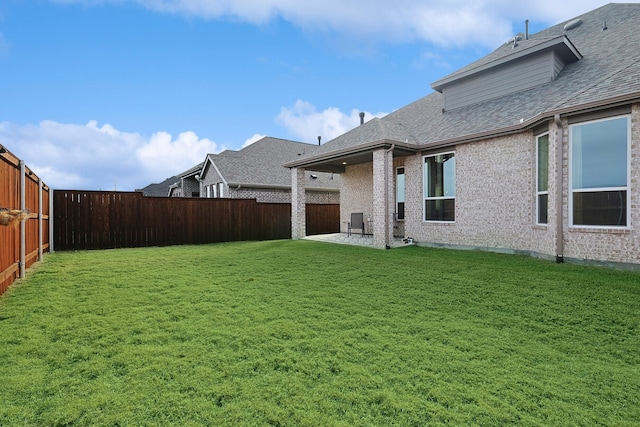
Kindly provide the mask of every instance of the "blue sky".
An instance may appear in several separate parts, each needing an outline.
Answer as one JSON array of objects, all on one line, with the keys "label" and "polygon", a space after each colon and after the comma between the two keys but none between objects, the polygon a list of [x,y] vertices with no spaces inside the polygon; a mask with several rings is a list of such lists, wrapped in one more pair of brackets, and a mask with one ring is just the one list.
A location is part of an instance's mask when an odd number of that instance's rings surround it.
[{"label": "blue sky", "polygon": [[324,143],[359,124],[358,111],[365,111],[367,120],[393,111],[432,92],[429,84],[486,54],[524,28],[524,19],[529,19],[532,33],[606,4],[605,0],[515,2],[503,0],[394,0],[305,0],[3,0],[0,4],[0,143],[26,162],[50,187],[59,189],[134,190],[179,173],[204,160],[205,154],[240,148],[264,135],[317,144],[318,134]]}]

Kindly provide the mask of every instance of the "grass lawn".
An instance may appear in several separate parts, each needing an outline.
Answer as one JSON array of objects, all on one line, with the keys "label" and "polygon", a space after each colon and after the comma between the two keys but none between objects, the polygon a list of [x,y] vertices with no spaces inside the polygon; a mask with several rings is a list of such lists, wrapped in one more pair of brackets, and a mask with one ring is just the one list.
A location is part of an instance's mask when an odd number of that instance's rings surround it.
[{"label": "grass lawn", "polygon": [[306,241],[273,241],[194,246],[53,253],[0,299],[0,425],[67,426],[227,425],[288,426],[421,426],[430,424],[547,426],[640,425],[640,274],[549,262],[520,256],[411,247],[387,251]]}]

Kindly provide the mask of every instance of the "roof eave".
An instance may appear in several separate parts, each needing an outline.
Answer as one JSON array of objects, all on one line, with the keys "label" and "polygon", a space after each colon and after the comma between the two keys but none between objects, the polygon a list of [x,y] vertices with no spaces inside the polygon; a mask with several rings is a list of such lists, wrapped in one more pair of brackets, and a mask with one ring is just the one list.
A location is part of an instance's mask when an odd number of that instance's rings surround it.
[{"label": "roof eave", "polygon": [[497,129],[479,132],[436,142],[420,145],[418,151],[424,151],[466,143],[518,133],[531,128],[544,121],[555,117],[556,115],[563,116],[579,114],[600,110],[608,109],[635,102],[640,102],[640,92],[635,92],[610,98],[605,100],[601,100],[568,107],[559,108],[543,112],[514,125]]},{"label": "roof eave", "polygon": [[[397,147],[398,149],[405,150],[412,152],[416,152],[416,145],[387,139],[383,139],[362,144],[355,146],[308,157],[286,163],[282,166],[289,168],[311,166],[329,161],[369,152],[378,149],[387,149],[393,147]],[[345,170],[340,171],[332,171],[339,173]]]},{"label": "roof eave", "polygon": [[[291,186],[289,185],[266,184],[250,183],[229,183],[229,188],[237,190],[245,188],[261,189],[276,190],[291,190]],[[339,192],[339,188],[329,187],[319,187],[305,186],[306,190],[316,191]]]}]

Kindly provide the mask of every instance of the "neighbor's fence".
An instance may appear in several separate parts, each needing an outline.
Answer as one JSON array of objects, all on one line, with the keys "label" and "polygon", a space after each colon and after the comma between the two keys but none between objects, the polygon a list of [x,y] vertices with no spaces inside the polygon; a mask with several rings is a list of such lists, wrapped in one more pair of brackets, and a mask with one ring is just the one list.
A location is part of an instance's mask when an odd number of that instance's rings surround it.
[{"label": "neighbor's fence", "polygon": [[[213,243],[231,241],[287,239],[291,237],[291,204],[259,203],[252,199],[224,199],[145,197],[139,192],[115,192],[54,190],[54,242],[56,250],[95,249]],[[326,214],[322,214],[323,208],[312,207],[316,220],[311,226],[317,232],[331,232],[339,228],[339,205],[312,205],[325,207]]]},{"label": "neighbor's fence", "polygon": [[[19,159],[0,144],[0,210],[2,208],[0,226],[0,295],[18,278],[24,277],[27,268],[42,258],[42,254],[50,249],[50,228],[49,219],[51,202],[49,188]],[[19,212],[28,214],[12,218],[9,214]],[[21,218],[17,223],[11,220]]]},{"label": "neighbor's fence", "polygon": [[306,235],[313,235],[335,233],[340,233],[340,204],[306,204],[306,213],[305,217],[306,225]]}]

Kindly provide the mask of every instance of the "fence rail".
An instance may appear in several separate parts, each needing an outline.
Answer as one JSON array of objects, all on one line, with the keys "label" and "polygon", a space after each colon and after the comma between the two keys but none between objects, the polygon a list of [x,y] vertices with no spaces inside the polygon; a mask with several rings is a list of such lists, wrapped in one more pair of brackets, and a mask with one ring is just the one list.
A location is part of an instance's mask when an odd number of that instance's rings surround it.
[{"label": "fence rail", "polygon": [[15,224],[11,223],[0,225],[0,295],[18,278],[24,276],[27,268],[42,258],[42,254],[50,249],[50,226],[49,221],[51,201],[49,188],[23,162],[10,152],[4,146],[0,145],[0,209],[14,211],[28,212],[28,216]]},{"label": "fence rail", "polygon": [[[252,199],[220,199],[147,197],[138,192],[118,192],[54,190],[54,243],[56,250],[97,249],[213,243],[230,241],[286,239],[291,237],[291,204],[259,203]],[[308,231],[312,234],[339,231],[339,205],[308,205]]]}]

